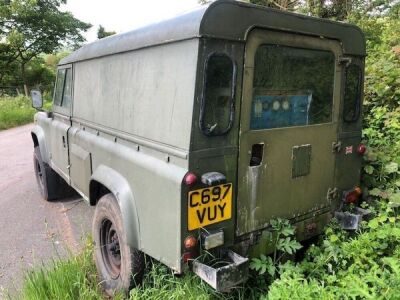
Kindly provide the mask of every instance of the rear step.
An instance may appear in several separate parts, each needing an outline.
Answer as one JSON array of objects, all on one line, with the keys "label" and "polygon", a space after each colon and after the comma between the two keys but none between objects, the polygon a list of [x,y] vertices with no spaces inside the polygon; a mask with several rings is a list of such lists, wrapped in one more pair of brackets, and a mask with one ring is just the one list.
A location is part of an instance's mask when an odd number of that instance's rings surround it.
[{"label": "rear step", "polygon": [[372,213],[369,210],[363,209],[359,207],[355,207],[353,212],[351,214],[350,212],[338,211],[335,212],[335,217],[342,229],[347,230],[358,230],[360,226],[362,220],[367,220],[367,221],[372,217]]},{"label": "rear step", "polygon": [[204,264],[198,261],[193,261],[193,272],[199,276],[203,280],[211,286],[218,292],[228,292],[234,287],[247,280],[248,276],[249,268],[249,262],[248,258],[243,257],[236,253],[228,249],[225,254],[219,261],[225,263],[229,263],[221,267],[217,268]]}]

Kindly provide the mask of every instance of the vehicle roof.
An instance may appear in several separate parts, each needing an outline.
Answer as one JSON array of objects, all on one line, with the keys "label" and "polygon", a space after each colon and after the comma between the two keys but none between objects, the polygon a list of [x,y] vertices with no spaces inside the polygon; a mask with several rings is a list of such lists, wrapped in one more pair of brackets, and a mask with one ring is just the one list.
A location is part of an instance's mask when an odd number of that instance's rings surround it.
[{"label": "vehicle roof", "polygon": [[66,64],[127,51],[194,38],[201,37],[209,37],[240,41],[245,41],[248,33],[254,27],[293,32],[341,40],[344,54],[352,55],[365,56],[365,39],[363,33],[357,26],[283,11],[275,9],[232,0],[219,0],[207,5],[203,6],[195,10],[170,19],[128,32],[111,36],[85,45],[65,58],[61,60],[60,65]]}]

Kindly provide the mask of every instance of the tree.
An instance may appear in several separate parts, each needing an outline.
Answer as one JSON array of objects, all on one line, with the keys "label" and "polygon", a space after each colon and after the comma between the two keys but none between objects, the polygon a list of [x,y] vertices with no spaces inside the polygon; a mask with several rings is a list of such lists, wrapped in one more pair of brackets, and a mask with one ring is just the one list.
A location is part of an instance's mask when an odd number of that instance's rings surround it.
[{"label": "tree", "polygon": [[[259,5],[275,8],[282,10],[295,11],[298,6],[300,2],[300,0],[244,0],[247,2]],[[209,3],[214,1],[212,0],[199,0],[200,5],[201,4],[207,4]]]},{"label": "tree", "polygon": [[[368,16],[382,16],[387,15],[394,19],[400,19],[400,0],[244,0],[248,2],[259,5],[276,8],[282,10],[293,11],[322,18],[327,18],[342,21],[347,20],[351,17],[362,18]],[[199,0],[199,4],[208,4],[214,0]]]},{"label": "tree", "polygon": [[63,47],[69,46],[76,47],[85,41],[82,32],[86,31],[92,26],[77,19],[69,12],[60,12],[60,6],[67,0],[12,0],[8,1],[0,1],[0,55],[4,60],[4,67],[0,71],[0,78],[10,65],[17,63],[19,67],[19,73],[24,86],[25,94],[28,94],[28,88],[26,72],[26,67],[29,62],[43,53],[52,53]]},{"label": "tree", "polygon": [[104,27],[101,25],[100,24],[97,32],[97,38],[100,39],[116,34],[116,32],[114,31],[106,31]]}]

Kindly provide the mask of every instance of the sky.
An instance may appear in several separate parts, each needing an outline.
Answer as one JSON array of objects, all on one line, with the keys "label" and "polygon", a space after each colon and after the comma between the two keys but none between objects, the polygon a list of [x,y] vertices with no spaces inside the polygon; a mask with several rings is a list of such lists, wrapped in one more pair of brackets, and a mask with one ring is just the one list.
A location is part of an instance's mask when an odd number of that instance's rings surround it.
[{"label": "sky", "polygon": [[88,42],[93,41],[97,39],[97,29],[100,24],[108,31],[115,31],[118,33],[129,31],[139,27],[181,14],[186,11],[190,10],[199,6],[198,0],[107,0],[67,0],[67,4],[62,7],[62,11],[70,11],[76,18],[94,25],[88,32],[84,34]]}]

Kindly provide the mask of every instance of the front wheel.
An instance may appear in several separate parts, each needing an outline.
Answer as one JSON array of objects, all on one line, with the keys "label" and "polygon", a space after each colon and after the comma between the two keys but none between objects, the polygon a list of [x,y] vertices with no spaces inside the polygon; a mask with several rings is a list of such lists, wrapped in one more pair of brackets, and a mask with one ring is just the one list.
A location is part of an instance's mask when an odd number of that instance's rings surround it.
[{"label": "front wheel", "polygon": [[57,199],[71,196],[76,195],[76,192],[67,184],[63,178],[59,175],[47,164],[42,160],[40,149],[39,147],[34,147],[33,159],[34,169],[37,182],[41,196],[47,201],[49,201]]},{"label": "front wheel", "polygon": [[58,177],[59,175],[54,172],[42,159],[39,147],[34,147],[33,159],[34,169],[36,178],[40,193],[45,200],[48,201],[58,198],[57,188],[57,184],[59,180]]},{"label": "front wheel", "polygon": [[144,256],[142,252],[129,246],[126,240],[126,233],[123,227],[121,212],[116,199],[112,194],[105,194],[98,202],[93,219],[92,232],[95,244],[95,259],[96,265],[100,278],[102,287],[108,295],[112,296],[118,291],[128,292],[135,284],[139,284],[142,281],[144,269]]}]

